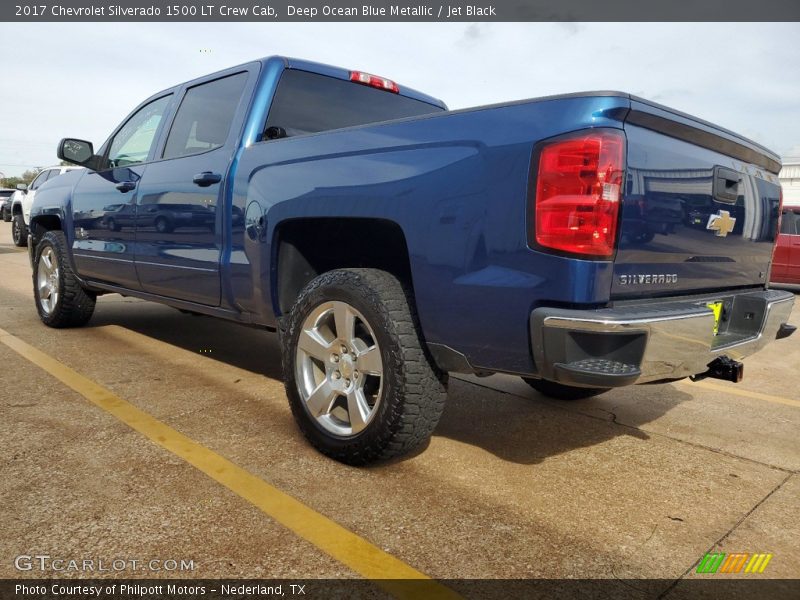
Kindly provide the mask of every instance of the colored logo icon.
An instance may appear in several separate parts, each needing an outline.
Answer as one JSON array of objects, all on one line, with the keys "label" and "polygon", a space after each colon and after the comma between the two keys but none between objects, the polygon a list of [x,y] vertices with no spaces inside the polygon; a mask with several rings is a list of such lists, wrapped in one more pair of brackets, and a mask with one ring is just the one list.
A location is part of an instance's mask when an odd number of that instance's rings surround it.
[{"label": "colored logo icon", "polygon": [[696,572],[705,574],[728,573],[763,573],[773,556],[771,553],[706,553],[697,568]]}]

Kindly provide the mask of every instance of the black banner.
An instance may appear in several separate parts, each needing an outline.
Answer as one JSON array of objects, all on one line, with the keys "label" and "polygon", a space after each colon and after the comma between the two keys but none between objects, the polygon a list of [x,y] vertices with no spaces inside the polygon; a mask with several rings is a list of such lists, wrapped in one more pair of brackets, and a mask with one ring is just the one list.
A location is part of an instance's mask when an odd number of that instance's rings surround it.
[{"label": "black banner", "polygon": [[404,598],[438,598],[496,600],[515,598],[551,600],[568,600],[579,598],[583,600],[668,599],[687,599],[730,600],[762,598],[773,600],[796,600],[800,595],[800,580],[772,579],[757,579],[744,575],[738,578],[715,578],[669,580],[625,579],[579,580],[511,580],[489,579],[459,580],[387,580],[383,581],[299,579],[293,580],[88,579],[0,580],[0,598],[7,600],[235,600],[243,599],[262,600],[277,598],[313,600]]},{"label": "black banner", "polygon": [[0,2],[0,21],[35,22],[84,22],[88,21],[123,22],[161,21],[232,22],[419,22],[423,21],[454,22],[496,21],[509,22],[584,21],[608,22],[613,21],[729,22],[736,21],[800,21],[800,2],[796,0],[661,0],[648,2],[644,0],[498,0],[466,2],[462,0],[410,1],[406,3],[381,0],[98,0],[26,1]]}]

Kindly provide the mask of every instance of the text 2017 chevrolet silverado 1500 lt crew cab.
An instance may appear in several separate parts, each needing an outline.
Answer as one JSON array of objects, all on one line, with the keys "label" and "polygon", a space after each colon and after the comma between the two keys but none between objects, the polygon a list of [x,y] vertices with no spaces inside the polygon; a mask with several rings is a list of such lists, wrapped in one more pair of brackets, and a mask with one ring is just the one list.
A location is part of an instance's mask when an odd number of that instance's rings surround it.
[{"label": "text 2017 chevrolet silverado 1500 lt crew cab", "polygon": [[618,386],[704,376],[739,380],[742,357],[789,333],[793,295],[766,288],[780,211],[779,162],[773,153],[724,129],[620,92],[578,93],[451,112],[438,100],[374,75],[274,56],[223,71],[157,93],[135,109],[97,151],[82,139],[62,139],[58,157],[88,168],[67,173],[40,188],[31,215],[31,253],[35,302],[42,321],[52,327],[78,326],[90,320],[98,294],[119,293],[279,331],[287,395],[298,425],[316,449],[343,462],[358,464],[403,454],[428,439],[442,414],[449,372],[519,374],[543,394],[565,398],[585,397]]}]

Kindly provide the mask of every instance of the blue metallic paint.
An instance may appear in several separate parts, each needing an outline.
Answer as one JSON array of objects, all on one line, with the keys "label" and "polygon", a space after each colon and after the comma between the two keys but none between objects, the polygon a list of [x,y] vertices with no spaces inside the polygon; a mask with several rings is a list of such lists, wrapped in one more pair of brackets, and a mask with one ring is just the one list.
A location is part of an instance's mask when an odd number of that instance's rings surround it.
[{"label": "blue metallic paint", "polygon": [[245,241],[245,253],[254,267],[249,281],[237,281],[242,290],[257,289],[259,294],[242,307],[260,312],[256,319],[274,326],[277,309],[272,288],[276,282],[272,251],[277,229],[287,220],[306,217],[385,218],[400,225],[407,242],[418,311],[427,342],[442,343],[468,356],[474,365],[489,369],[529,372],[533,371],[526,325],[531,309],[541,303],[597,305],[608,302],[612,271],[608,261],[582,261],[533,252],[527,246],[525,201],[533,142],[572,130],[590,127],[623,127],[619,119],[627,105],[626,98],[597,96],[560,99],[449,113],[254,144],[243,152],[239,167],[239,182],[247,178],[246,194],[237,184],[233,203],[244,212],[253,201],[259,205],[269,224],[265,244]]},{"label": "blue metallic paint", "polygon": [[[728,289],[764,284],[775,241],[780,189],[776,176],[754,166],[705,148],[627,123],[625,128],[628,139],[627,182],[621,234],[615,264],[615,279],[612,289],[612,297],[647,297],[693,291]],[[716,200],[712,193],[712,180],[716,166],[727,167],[741,177],[738,200],[732,204]],[[733,231],[722,238],[706,228],[710,215],[726,210],[736,221]],[[619,276],[634,274],[669,274],[677,276],[677,281],[637,285],[621,285]]]}]

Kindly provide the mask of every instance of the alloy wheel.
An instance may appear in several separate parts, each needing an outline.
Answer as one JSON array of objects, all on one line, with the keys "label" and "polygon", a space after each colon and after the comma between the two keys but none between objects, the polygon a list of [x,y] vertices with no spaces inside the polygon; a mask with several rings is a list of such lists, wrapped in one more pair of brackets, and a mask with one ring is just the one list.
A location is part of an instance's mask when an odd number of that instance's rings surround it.
[{"label": "alloy wheel", "polygon": [[37,287],[41,308],[45,314],[51,314],[55,308],[59,298],[60,292],[59,267],[57,258],[53,248],[48,246],[42,250],[39,260],[37,272]]},{"label": "alloy wheel", "polygon": [[342,301],[330,301],[317,306],[305,319],[299,334],[295,359],[296,379],[299,393],[308,412],[325,431],[341,437],[352,437],[362,432],[375,416],[380,403],[383,381],[383,362],[380,349],[373,329],[362,314],[352,306]]}]

